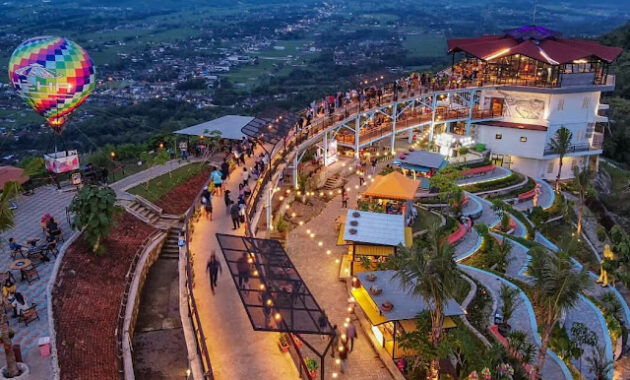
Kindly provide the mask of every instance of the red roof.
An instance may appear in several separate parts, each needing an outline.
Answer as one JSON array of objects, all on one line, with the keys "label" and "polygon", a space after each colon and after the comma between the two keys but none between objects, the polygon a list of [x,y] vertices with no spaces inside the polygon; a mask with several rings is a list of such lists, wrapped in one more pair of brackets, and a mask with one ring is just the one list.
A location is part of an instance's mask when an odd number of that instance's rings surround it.
[{"label": "red roof", "polygon": [[509,30],[503,35],[482,36],[477,38],[451,39],[447,41],[449,52],[463,51],[483,60],[491,60],[503,56],[518,54],[524,55],[534,59],[554,65],[567,63],[584,58],[596,57],[609,63],[613,62],[622,52],[621,48],[606,46],[594,41],[563,39],[559,33],[537,26],[525,26],[520,28]]},{"label": "red roof", "polygon": [[488,121],[481,124],[490,126],[510,128],[530,130],[537,131],[547,131],[547,127],[543,125],[531,124],[517,123],[501,121]]},{"label": "red roof", "polygon": [[0,190],[3,189],[6,182],[13,181],[17,182],[21,185],[28,181],[29,177],[23,174],[24,170],[16,167],[10,166],[0,166]]}]

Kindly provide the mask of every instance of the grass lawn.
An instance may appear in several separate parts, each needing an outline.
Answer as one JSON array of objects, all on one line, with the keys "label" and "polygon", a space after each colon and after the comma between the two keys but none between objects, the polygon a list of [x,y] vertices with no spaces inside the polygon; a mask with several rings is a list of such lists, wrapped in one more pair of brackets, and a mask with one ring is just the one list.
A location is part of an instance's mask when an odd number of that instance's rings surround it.
[{"label": "grass lawn", "polygon": [[426,210],[417,207],[418,212],[418,216],[412,228],[413,232],[421,231],[427,229],[434,223],[441,224],[441,219],[436,215]]},{"label": "grass lawn", "polygon": [[155,202],[159,200],[171,190],[182,183],[193,177],[209,166],[205,163],[193,163],[179,168],[169,173],[159,176],[148,181],[148,186],[146,182],[131,188],[128,192],[132,194],[141,196],[151,202]]},{"label": "grass lawn", "polygon": [[[562,248],[564,246],[572,239],[576,228],[561,220],[551,223],[544,224],[541,229],[541,232],[555,244]],[[576,242],[576,246],[570,250],[570,254],[582,264],[595,273],[599,273],[599,269],[600,267],[597,259],[588,245],[584,240],[581,239]]]}]

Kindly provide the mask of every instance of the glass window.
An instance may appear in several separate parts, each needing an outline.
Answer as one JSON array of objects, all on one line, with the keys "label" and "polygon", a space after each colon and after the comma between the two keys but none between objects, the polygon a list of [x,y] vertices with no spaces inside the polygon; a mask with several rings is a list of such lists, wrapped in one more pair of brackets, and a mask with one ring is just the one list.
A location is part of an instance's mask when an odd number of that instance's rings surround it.
[{"label": "glass window", "polygon": [[547,173],[551,173],[554,172],[554,162],[552,161],[551,160],[548,164]]},{"label": "glass window", "polygon": [[502,139],[502,134],[497,133],[495,136],[495,139],[499,140]]},{"label": "glass window", "polygon": [[521,142],[527,142],[527,137],[522,136],[520,139]]}]

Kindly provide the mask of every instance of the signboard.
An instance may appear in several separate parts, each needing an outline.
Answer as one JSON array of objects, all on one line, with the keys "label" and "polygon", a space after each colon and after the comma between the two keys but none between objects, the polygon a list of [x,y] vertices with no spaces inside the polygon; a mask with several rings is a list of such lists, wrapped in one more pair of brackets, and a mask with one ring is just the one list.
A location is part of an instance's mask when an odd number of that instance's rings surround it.
[{"label": "signboard", "polygon": [[45,165],[46,169],[54,173],[63,173],[79,169],[79,159],[78,154],[76,150],[71,150],[66,152],[67,151],[53,153],[49,153],[44,155]]}]

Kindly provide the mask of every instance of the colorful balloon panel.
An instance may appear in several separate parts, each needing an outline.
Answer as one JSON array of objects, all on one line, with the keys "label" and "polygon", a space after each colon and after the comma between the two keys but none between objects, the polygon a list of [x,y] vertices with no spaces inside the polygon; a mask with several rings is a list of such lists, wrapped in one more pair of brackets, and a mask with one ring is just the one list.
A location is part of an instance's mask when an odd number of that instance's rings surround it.
[{"label": "colorful balloon panel", "polygon": [[45,36],[32,38],[20,44],[13,53],[9,62],[9,79],[18,93],[36,112],[45,117],[48,122],[55,130],[60,132],[69,114],[82,104],[93,90],[95,85],[95,71],[93,63],[86,51],[77,44],[64,38],[58,37]]}]

